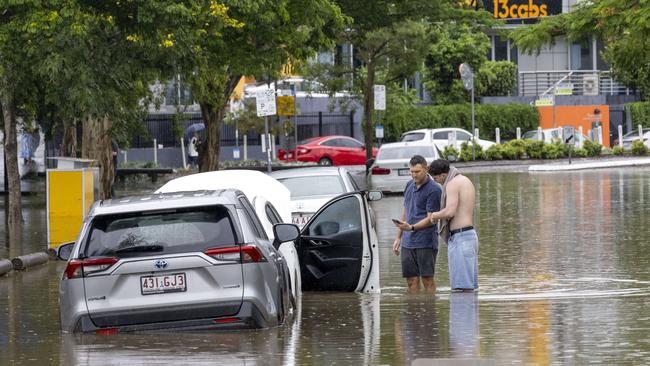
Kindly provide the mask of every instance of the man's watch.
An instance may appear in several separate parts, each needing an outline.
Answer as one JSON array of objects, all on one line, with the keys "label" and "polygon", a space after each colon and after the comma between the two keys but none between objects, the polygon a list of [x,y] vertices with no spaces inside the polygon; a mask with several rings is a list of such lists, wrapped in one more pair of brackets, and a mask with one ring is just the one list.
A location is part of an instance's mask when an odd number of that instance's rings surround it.
[{"label": "man's watch", "polygon": [[415,229],[415,226],[413,225],[411,225],[411,231],[413,232],[417,231]]}]

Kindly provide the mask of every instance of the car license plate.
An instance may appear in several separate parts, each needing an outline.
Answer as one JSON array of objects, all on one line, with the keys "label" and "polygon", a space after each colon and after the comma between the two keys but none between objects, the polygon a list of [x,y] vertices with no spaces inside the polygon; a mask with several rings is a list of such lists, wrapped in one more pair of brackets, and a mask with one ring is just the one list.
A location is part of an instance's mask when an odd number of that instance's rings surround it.
[{"label": "car license plate", "polygon": [[410,174],[410,170],[408,169],[398,169],[398,175],[401,176],[409,176]]},{"label": "car license plate", "polygon": [[172,292],[182,292],[186,291],[186,278],[185,273],[176,273],[176,274],[157,276],[141,276],[141,291],[142,295],[156,294]]},{"label": "car license plate", "polygon": [[299,226],[300,227],[304,226],[309,220],[312,216],[311,214],[293,214],[292,217],[292,223]]}]

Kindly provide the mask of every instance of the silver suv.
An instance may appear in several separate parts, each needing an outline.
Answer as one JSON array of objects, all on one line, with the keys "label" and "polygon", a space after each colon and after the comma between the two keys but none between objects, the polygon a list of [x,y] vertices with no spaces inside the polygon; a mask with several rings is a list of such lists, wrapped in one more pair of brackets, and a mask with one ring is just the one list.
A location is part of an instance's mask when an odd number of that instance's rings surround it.
[{"label": "silver suv", "polygon": [[228,327],[266,327],[282,323],[291,306],[291,292],[287,265],[277,249],[281,242],[296,240],[299,236],[298,228],[290,224],[274,225],[275,241],[270,241],[245,195],[240,190],[226,189],[213,191],[177,192],[95,202],[83,224],[77,241],[60,247],[58,253],[60,258],[68,261],[60,286],[60,308],[61,326],[64,331],[116,332],[175,328],[195,330]]}]

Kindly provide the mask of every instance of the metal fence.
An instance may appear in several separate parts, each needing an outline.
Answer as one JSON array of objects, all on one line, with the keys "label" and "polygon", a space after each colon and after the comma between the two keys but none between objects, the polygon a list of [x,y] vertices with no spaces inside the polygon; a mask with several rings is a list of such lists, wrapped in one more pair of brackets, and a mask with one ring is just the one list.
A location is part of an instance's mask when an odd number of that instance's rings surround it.
[{"label": "metal fence", "polygon": [[520,71],[518,77],[519,96],[534,96],[551,93],[553,88],[560,83],[571,86],[573,95],[630,95],[636,92],[621,84],[614,79],[609,71],[587,70],[569,70],[559,71]]}]

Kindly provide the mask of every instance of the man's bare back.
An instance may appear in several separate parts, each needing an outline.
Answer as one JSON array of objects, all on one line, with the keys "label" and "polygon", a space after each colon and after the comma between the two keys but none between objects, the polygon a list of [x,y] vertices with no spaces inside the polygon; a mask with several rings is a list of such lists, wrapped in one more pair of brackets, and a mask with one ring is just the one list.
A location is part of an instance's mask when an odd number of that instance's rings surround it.
[{"label": "man's bare back", "polygon": [[458,175],[448,182],[446,189],[446,205],[453,213],[450,219],[449,224],[450,230],[453,230],[473,225],[473,214],[475,202],[475,188],[470,179],[463,175]]}]

